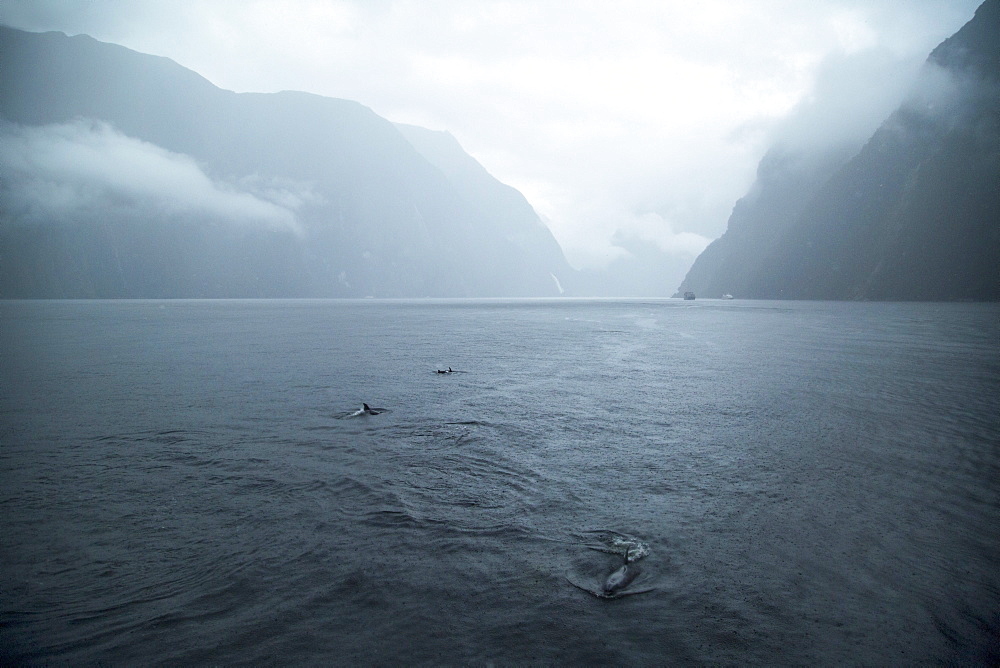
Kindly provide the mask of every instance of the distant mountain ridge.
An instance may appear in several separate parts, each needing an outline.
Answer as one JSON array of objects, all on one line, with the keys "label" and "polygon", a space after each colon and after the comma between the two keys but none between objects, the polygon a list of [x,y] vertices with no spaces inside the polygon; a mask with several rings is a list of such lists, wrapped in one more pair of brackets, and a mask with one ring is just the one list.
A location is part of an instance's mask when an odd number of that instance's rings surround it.
[{"label": "distant mountain ridge", "polygon": [[359,103],[296,92],[268,94],[226,92],[169,59],[142,54],[84,36],[25,32],[0,26],[0,228],[0,297],[433,296],[555,296],[573,274],[553,236],[520,194],[489,176],[453,139],[444,151],[428,130],[396,127]]},{"label": "distant mountain ridge", "polygon": [[917,88],[856,153],[845,155],[837,148],[822,152],[786,154],[777,146],[762,161],[752,191],[735,206],[726,232],[698,257],[679,289],[714,298],[727,293],[748,298],[916,300],[1000,300],[1000,64],[1000,0],[986,0],[970,22],[932,51]]},{"label": "distant mountain ridge", "polygon": [[[422,156],[439,169],[476,210],[479,220],[499,234],[503,239],[521,250],[517,260],[523,270],[530,271],[532,266],[546,264],[549,258],[562,256],[561,248],[522,193],[496,179],[463,149],[455,138],[448,132],[438,132],[407,124],[396,124],[397,128]],[[555,266],[551,277],[558,293],[562,294],[564,290],[556,270],[569,285],[576,283],[575,272],[567,266]]]}]

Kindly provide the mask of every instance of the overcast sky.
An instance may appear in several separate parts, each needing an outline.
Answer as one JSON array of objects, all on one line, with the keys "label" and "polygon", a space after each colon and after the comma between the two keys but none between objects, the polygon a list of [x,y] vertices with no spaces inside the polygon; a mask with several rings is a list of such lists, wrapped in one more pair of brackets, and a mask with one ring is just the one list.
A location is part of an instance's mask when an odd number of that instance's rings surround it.
[{"label": "overcast sky", "polygon": [[866,137],[895,106],[930,50],[971,18],[980,0],[620,0],[608,1],[358,0],[352,1],[0,0],[0,23],[29,30],[83,33],[146,53],[167,56],[228,90],[265,92],[301,90],[359,101],[388,119],[448,131],[496,177],[522,191],[550,227],[575,267],[598,267],[626,251],[614,244],[614,236],[644,240],[689,261],[724,230],[732,206],[751,184],[758,160],[774,141],[813,143]]}]

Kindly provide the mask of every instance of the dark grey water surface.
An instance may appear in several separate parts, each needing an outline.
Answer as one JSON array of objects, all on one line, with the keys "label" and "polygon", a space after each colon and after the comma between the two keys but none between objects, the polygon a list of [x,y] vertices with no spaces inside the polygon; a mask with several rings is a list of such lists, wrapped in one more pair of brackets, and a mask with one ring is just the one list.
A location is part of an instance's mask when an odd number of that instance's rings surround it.
[{"label": "dark grey water surface", "polygon": [[[38,664],[610,664],[997,663],[1000,652],[1000,305],[663,301],[161,301],[0,303],[0,560],[0,662]],[[619,597],[598,598],[605,578],[622,565],[625,548],[640,574]],[[379,415],[356,414],[362,402],[389,410]]]}]

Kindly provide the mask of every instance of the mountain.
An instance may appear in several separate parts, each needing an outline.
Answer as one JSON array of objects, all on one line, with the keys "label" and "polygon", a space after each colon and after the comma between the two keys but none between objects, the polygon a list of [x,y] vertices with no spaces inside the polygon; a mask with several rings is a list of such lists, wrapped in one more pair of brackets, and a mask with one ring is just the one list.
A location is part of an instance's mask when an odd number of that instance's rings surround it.
[{"label": "mountain", "polygon": [[227,92],[170,60],[142,54],[87,37],[0,28],[0,297],[553,296],[573,274],[554,238],[520,194],[489,176],[449,135],[396,126],[355,102],[296,92],[265,94]]},{"label": "mountain", "polygon": [[[513,246],[516,250],[514,257],[525,277],[532,276],[532,266],[547,266],[551,268],[550,275],[551,283],[538,287],[550,292],[552,284],[560,294],[565,292],[559,277],[571,285],[576,283],[575,272],[564,259],[561,249],[555,239],[526,199],[519,191],[501,182],[494,177],[463,149],[454,137],[446,131],[438,132],[412,125],[396,124],[397,128],[422,156],[441,171],[449,181],[475,209],[477,217],[485,227],[500,235],[504,243]],[[525,285],[524,290],[532,289]]]},{"label": "mountain", "polygon": [[759,164],[755,181],[748,194],[739,200],[734,207],[725,233],[713,242],[696,258],[679,289],[679,294],[690,290],[703,297],[720,297],[728,293],[743,297],[758,296],[753,291],[755,273],[782,238],[795,223],[819,188],[839,169],[847,163],[857,146],[839,144],[833,147],[805,150],[779,145],[769,150]]},{"label": "mountain", "polygon": [[1000,120],[1000,10],[1000,0],[986,0],[970,22],[931,53],[918,82],[907,99],[853,156],[838,151],[786,153],[778,146],[761,161],[753,190],[734,207],[726,233],[702,252],[678,290],[716,297],[725,293],[750,298],[916,300],[1000,300]]}]

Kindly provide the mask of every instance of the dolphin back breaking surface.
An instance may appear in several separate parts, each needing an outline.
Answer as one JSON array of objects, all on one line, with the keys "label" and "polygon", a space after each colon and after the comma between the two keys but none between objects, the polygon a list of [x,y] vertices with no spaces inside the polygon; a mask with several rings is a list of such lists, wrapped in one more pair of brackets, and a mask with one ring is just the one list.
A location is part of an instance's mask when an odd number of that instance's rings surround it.
[{"label": "dolphin back breaking surface", "polygon": [[598,598],[613,599],[653,591],[651,587],[629,588],[643,572],[636,562],[649,553],[648,545],[631,536],[608,530],[585,532],[581,537],[588,549],[611,554],[621,554],[623,563],[605,577],[592,584],[587,584],[595,579],[589,574],[594,568],[587,568],[588,577],[582,578],[578,574],[566,576],[567,581],[574,586]]}]

